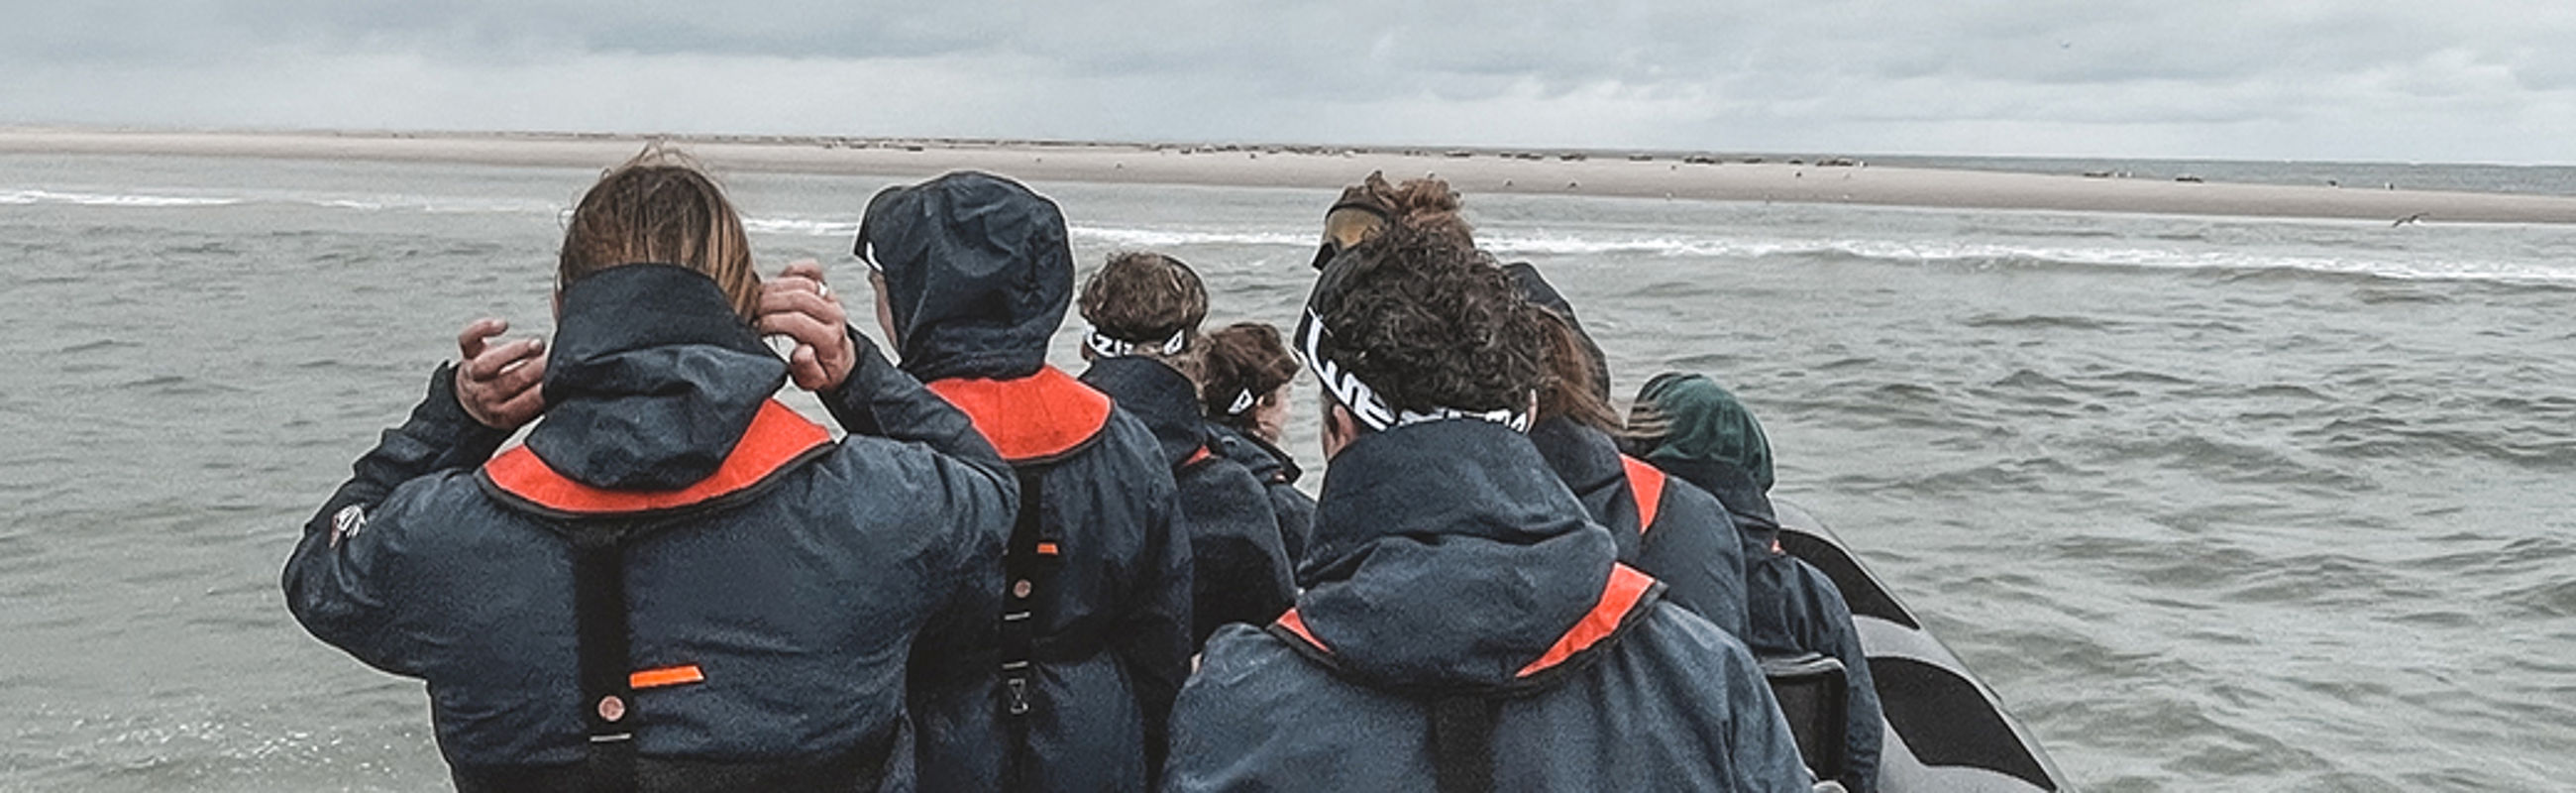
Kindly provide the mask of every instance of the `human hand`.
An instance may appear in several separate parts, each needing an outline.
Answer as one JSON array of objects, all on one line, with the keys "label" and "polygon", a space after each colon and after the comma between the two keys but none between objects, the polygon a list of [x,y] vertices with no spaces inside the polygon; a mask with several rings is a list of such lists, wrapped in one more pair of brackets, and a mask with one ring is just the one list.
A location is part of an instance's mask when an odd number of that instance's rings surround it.
[{"label": "human hand", "polygon": [[455,385],[457,398],[468,414],[481,424],[496,429],[513,430],[534,419],[545,408],[541,385],[547,361],[543,339],[524,339],[493,345],[490,340],[509,330],[507,321],[495,318],[481,318],[467,324],[457,338],[461,361],[456,370]]},{"label": "human hand", "polygon": [[764,281],[756,327],[764,335],[786,335],[796,343],[789,357],[791,377],[799,387],[814,391],[831,390],[845,381],[856,361],[856,349],[848,336],[846,312],[825,283],[821,265],[810,258],[790,263],[778,277]]}]

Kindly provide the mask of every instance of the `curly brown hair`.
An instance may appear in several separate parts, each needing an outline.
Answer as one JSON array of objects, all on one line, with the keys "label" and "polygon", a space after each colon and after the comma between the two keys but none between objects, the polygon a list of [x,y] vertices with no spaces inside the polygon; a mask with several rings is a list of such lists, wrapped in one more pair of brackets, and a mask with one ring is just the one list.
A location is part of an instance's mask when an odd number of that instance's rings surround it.
[{"label": "curly brown hair", "polygon": [[656,143],[607,173],[588,190],[571,213],[559,255],[557,286],[561,288],[600,270],[636,263],[661,263],[681,266],[709,275],[723,291],[737,314],[748,320],[757,315],[760,280],[754,268],[749,244],[739,216],[721,188],[692,158]]},{"label": "curly brown hair", "polygon": [[1356,248],[1358,259],[1329,269],[1319,285],[1311,306],[1324,330],[1316,351],[1366,383],[1394,409],[1426,411],[1441,408],[1475,411],[1524,410],[1545,376],[1546,342],[1539,318],[1495,262],[1461,235],[1401,222]]},{"label": "curly brown hair", "polygon": [[1161,342],[1176,333],[1195,334],[1208,313],[1208,297],[1201,279],[1189,266],[1170,256],[1149,252],[1121,252],[1112,254],[1102,268],[1085,281],[1077,302],[1081,316],[1108,337],[1130,342]]},{"label": "curly brown hair", "polygon": [[1251,411],[1229,412],[1245,394],[1258,401],[1294,379],[1301,366],[1277,328],[1266,323],[1246,322],[1233,324],[1206,335],[1201,361],[1201,391],[1204,414],[1213,421],[1240,429],[1253,427],[1254,417]]}]

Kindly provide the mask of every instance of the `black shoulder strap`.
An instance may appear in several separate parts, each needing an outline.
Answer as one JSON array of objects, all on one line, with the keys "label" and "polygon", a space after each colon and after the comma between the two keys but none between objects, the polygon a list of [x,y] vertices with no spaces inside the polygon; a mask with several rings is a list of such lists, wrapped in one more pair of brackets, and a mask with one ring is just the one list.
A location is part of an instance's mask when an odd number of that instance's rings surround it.
[{"label": "black shoulder strap", "polygon": [[1035,619],[1039,597],[1050,590],[1054,559],[1061,554],[1055,539],[1047,536],[1041,511],[1045,465],[1021,465],[1014,468],[1020,489],[1018,510],[1003,558],[1007,581],[998,635],[999,672],[1003,688],[1005,727],[1010,736],[1004,779],[1006,790],[1026,788],[1028,715],[1034,706],[1032,690],[1035,652]]},{"label": "black shoulder strap", "polygon": [[1430,701],[1430,744],[1432,749],[1436,788],[1439,793],[1488,793],[1495,790],[1494,773],[1493,736],[1501,701],[1496,697],[1461,695],[1441,697]]},{"label": "black shoulder strap", "polygon": [[590,750],[585,762],[589,793],[629,793],[636,789],[635,754],[632,727],[625,722],[631,703],[629,625],[623,574],[623,549],[619,532],[601,529],[573,532],[573,576],[579,674]]}]

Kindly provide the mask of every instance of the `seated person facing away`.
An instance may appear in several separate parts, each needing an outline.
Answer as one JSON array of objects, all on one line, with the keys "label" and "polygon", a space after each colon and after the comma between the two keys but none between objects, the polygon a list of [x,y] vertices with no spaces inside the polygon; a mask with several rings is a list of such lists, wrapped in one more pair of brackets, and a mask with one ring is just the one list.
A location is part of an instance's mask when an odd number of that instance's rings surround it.
[{"label": "seated person facing away", "polygon": [[1236,323],[1207,335],[1200,363],[1203,407],[1216,441],[1217,453],[1244,464],[1263,485],[1271,502],[1291,571],[1304,557],[1315,509],[1313,499],[1295,486],[1304,473],[1291,456],[1279,447],[1290,407],[1292,384],[1302,366],[1274,327],[1265,323]]},{"label": "seated person facing away", "polygon": [[1741,529],[1747,566],[1748,631],[1742,637],[1759,656],[1822,653],[1842,662],[1848,682],[1844,786],[1855,793],[1875,791],[1884,727],[1878,696],[1843,596],[1822,571],[1782,551],[1778,541],[1779,525],[1767,494],[1773,478],[1771,449],[1757,420],[1733,395],[1704,376],[1665,372],[1652,378],[1638,396],[1631,425],[1639,430],[1641,455],[1658,468],[1720,497]]},{"label": "seated person facing away", "polygon": [[1072,299],[1073,265],[1062,213],[1054,203],[1005,178],[962,171],[876,195],[867,207],[854,252],[873,263],[880,321],[901,355],[901,367],[966,413],[1016,471],[1021,502],[1003,563],[968,626],[941,638],[977,660],[957,663],[941,653],[914,664],[909,701],[918,730],[920,788],[938,791],[1092,791],[1149,789],[1160,770],[1170,705],[1189,668],[1191,578],[1188,540],[1180,534],[1170,465],[1150,428],[1106,396],[1045,363],[1048,345]]},{"label": "seated person facing away", "polygon": [[[847,326],[810,263],[765,286],[755,276],[743,228],[717,185],[684,161],[656,149],[606,174],[571,213],[558,267],[558,325],[550,357],[537,340],[490,343],[507,325],[491,318],[467,325],[459,340],[463,363],[440,368],[406,424],[387,433],[307,526],[282,575],[288,607],[309,631],[373,667],[427,681],[438,744],[460,791],[828,791],[913,789],[903,659],[978,582],[997,578],[1016,488],[1002,461],[964,416],[892,366]],[[841,442],[770,397],[793,374],[851,433]],[[762,343],[763,332],[795,338],[791,365]],[[543,413],[520,447],[492,456],[514,430]]]},{"label": "seated person facing away", "polygon": [[[1728,512],[1715,498],[1686,483],[1674,482],[1648,464],[1621,456],[1613,434],[1625,432],[1608,403],[1607,375],[1596,346],[1584,335],[1569,303],[1528,264],[1514,264],[1503,268],[1525,300],[1539,309],[1545,364],[1530,441],[1597,522],[1612,529],[1621,560],[1667,584],[1667,598],[1739,637],[1745,629],[1744,557]],[[1374,173],[1369,181],[1346,192],[1381,208],[1393,222],[1452,237],[1456,244],[1473,247],[1472,227],[1460,216],[1461,200],[1445,181],[1426,178],[1389,186]],[[1348,218],[1337,228],[1365,239],[1379,232]]]},{"label": "seated person facing away", "polygon": [[1447,237],[1399,225],[1334,259],[1315,287],[1296,339],[1325,388],[1327,471],[1298,606],[1265,630],[1233,625],[1218,631],[1175,711],[1169,791],[1536,790],[1805,791],[1809,784],[1790,735],[1753,660],[1739,642],[1703,619],[1664,601],[1661,583],[1616,561],[1611,533],[1591,520],[1523,436],[1543,372],[1539,320],[1488,257]]},{"label": "seated person facing away", "polygon": [[1193,591],[1191,639],[1194,650],[1219,626],[1231,623],[1267,624],[1287,609],[1294,595],[1292,569],[1269,498],[1261,483],[1241,461],[1213,453],[1214,440],[1200,412],[1199,389],[1189,372],[1199,368],[1202,342],[1197,329],[1207,312],[1207,295],[1197,274],[1177,259],[1154,253],[1115,253],[1083,286],[1076,305],[1090,326],[1081,353],[1092,363],[1079,379],[1104,393],[1151,429],[1176,482],[1182,526],[1191,546]]}]

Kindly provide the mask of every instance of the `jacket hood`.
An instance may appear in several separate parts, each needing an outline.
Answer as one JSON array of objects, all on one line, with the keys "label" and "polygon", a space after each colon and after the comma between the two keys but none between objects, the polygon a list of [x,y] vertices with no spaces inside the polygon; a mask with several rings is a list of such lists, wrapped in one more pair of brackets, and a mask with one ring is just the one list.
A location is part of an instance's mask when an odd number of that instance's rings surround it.
[{"label": "jacket hood", "polygon": [[548,409],[526,439],[526,447],[552,469],[582,484],[616,490],[666,490],[686,487],[717,471],[765,402],[785,383],[787,367],[734,310],[712,278],[686,268],[661,264],[631,264],[598,271],[566,287],[543,386]]},{"label": "jacket hood", "polygon": [[1760,424],[1736,397],[1702,374],[1663,373],[1653,377],[1640,392],[1637,402],[1641,408],[1649,404],[1666,427],[1663,435],[1648,442],[1640,456],[1663,467],[1666,462],[1695,461],[1727,464],[1745,473],[1762,492],[1773,487],[1772,452]]},{"label": "jacket hood", "polygon": [[1528,436],[1534,448],[1582,504],[1590,518],[1610,529],[1623,558],[1633,558],[1643,530],[1625,469],[1615,442],[1604,432],[1558,416],[1535,424]]},{"label": "jacket hood", "polygon": [[1206,427],[1220,454],[1245,466],[1263,484],[1293,484],[1302,478],[1303,470],[1289,454],[1257,436],[1220,423],[1209,422]]},{"label": "jacket hood", "polygon": [[981,172],[957,172],[917,185],[888,188],[869,201],[854,251],[883,271],[901,354],[901,368],[923,381],[960,377],[1011,379],[1028,376],[1044,363],[1049,340],[1062,323],[1072,297],[1074,269],[1063,215],[1056,204],[1012,180]]},{"label": "jacket hood", "polygon": [[1142,357],[1112,357],[1095,360],[1078,379],[1112,398],[1118,406],[1140,420],[1152,433],[1168,465],[1176,467],[1208,445],[1196,387],[1191,380],[1166,363]]},{"label": "jacket hood", "polygon": [[1348,674],[1374,686],[1419,691],[1494,689],[1511,685],[1600,601],[1616,555],[1608,531],[1586,518],[1581,506],[1521,434],[1491,422],[1446,419],[1366,434],[1341,451],[1326,471],[1296,611],[1302,623]]},{"label": "jacket hood", "polygon": [[1660,470],[1714,495],[1734,519],[1739,530],[1766,548],[1779,527],[1774,509],[1766,493],[1747,472],[1726,461],[1667,457],[1650,461]]}]

